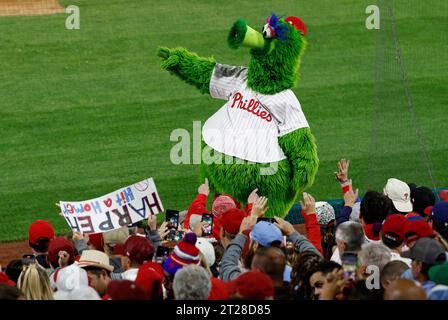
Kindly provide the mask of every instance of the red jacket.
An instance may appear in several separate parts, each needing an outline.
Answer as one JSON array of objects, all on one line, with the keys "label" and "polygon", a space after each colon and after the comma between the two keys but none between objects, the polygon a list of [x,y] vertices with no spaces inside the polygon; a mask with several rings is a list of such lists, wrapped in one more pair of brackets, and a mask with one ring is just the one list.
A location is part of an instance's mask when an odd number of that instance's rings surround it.
[{"label": "red jacket", "polygon": [[304,218],[305,222],[306,232],[306,236],[307,238],[322,255],[323,251],[321,241],[321,228],[319,222],[318,222],[316,214],[306,214],[304,210],[302,210],[301,213]]},{"label": "red jacket", "polygon": [[[191,215],[196,214],[200,215],[207,214],[211,213],[206,209],[207,199],[207,195],[203,194],[198,194],[191,204],[185,217],[184,224],[184,228],[190,228],[190,219]],[[219,219],[214,217],[213,222],[212,236],[218,240],[220,240],[220,235],[221,225]],[[248,204],[245,208],[246,215],[250,215],[252,208],[252,204]],[[240,207],[240,203],[236,203],[238,207]]]}]

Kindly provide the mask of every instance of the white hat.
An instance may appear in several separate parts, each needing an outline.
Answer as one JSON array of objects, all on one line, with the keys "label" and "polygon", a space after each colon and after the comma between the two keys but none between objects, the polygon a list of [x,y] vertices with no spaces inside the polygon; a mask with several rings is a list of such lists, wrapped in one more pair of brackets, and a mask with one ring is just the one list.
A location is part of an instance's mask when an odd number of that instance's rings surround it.
[{"label": "white hat", "polygon": [[206,261],[207,261],[208,266],[212,266],[215,262],[215,253],[213,245],[212,245],[208,239],[204,238],[200,237],[202,238],[197,238],[196,245],[196,246],[199,250],[204,256]]},{"label": "white hat", "polygon": [[327,202],[323,201],[320,201],[315,203],[315,207],[317,218],[318,221],[321,226],[327,226],[330,221],[335,220],[335,211],[333,207]]},{"label": "white hat", "polygon": [[85,267],[90,267],[88,266],[95,267],[105,269],[111,272],[115,269],[114,268],[109,262],[109,258],[108,255],[103,252],[96,250],[84,250],[78,262],[78,266],[82,268]]},{"label": "white hat", "polygon": [[64,291],[68,292],[77,289],[83,285],[88,286],[88,279],[87,272],[75,264],[72,264],[68,266],[63,268],[56,271],[54,275],[55,285],[58,291]]},{"label": "white hat", "polygon": [[401,212],[407,213],[412,212],[413,208],[411,201],[411,194],[409,186],[404,182],[394,178],[389,178],[383,192],[393,203],[396,209]]}]

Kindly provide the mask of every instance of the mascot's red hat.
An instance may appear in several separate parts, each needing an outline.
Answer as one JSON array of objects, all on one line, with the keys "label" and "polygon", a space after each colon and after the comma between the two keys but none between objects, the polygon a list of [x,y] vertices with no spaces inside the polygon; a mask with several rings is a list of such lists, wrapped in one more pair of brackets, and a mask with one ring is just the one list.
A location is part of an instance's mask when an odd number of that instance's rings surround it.
[{"label": "mascot's red hat", "polygon": [[305,36],[307,32],[306,26],[304,22],[300,19],[298,17],[290,16],[285,19],[286,23],[287,22],[291,25],[293,25],[296,29],[300,31],[303,36]]}]

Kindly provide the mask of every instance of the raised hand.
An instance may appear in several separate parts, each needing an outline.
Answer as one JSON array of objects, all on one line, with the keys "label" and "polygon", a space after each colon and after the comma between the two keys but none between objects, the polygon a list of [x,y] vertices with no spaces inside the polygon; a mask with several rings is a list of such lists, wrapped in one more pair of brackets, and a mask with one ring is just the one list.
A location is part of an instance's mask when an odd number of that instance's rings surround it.
[{"label": "raised hand", "polygon": [[148,215],[147,224],[150,230],[152,231],[157,230],[157,220],[156,215],[152,214]]},{"label": "raised hand", "polygon": [[69,261],[70,255],[65,251],[59,251],[58,257],[59,255],[58,263],[61,268],[63,268],[67,266]]},{"label": "raised hand", "polygon": [[253,228],[257,221],[257,220],[256,216],[252,215],[249,216],[244,218],[241,223],[239,232],[241,233],[246,230]]},{"label": "raised hand", "polygon": [[253,190],[248,197],[248,204],[254,203],[258,198],[259,200],[259,195],[257,194],[258,188],[257,188]]},{"label": "raised hand", "polygon": [[203,194],[207,196],[209,195],[210,190],[208,180],[209,179],[205,178],[205,182],[199,186],[198,191],[199,194]]},{"label": "raised hand", "polygon": [[157,55],[163,59],[161,66],[164,69],[170,70],[173,69],[179,65],[180,61],[180,57],[176,54],[177,50],[175,49],[171,49],[167,47],[159,47],[157,51]]},{"label": "raised hand", "polygon": [[259,218],[261,217],[266,213],[268,209],[267,205],[268,201],[268,198],[264,197],[259,197],[253,204],[252,210],[251,211],[251,215],[256,216],[254,217]]},{"label": "raised hand", "polygon": [[346,183],[348,180],[348,171],[350,163],[350,160],[342,159],[339,161],[338,162],[338,167],[339,171],[338,172],[334,172],[336,178],[342,185],[342,183]]},{"label": "raised hand", "polygon": [[160,237],[163,239],[168,235],[170,231],[169,230],[167,227],[168,223],[167,221],[164,221],[160,226],[158,230]]},{"label": "raised hand", "polygon": [[274,217],[274,218],[276,221],[275,225],[282,231],[283,235],[288,236],[295,232],[295,230],[291,223],[279,217]]},{"label": "raised hand", "polygon": [[310,214],[315,214],[316,210],[315,205],[315,199],[309,194],[304,192],[303,195],[303,201],[300,201],[300,205],[307,215]]},{"label": "raised hand", "polygon": [[322,288],[322,292],[321,297],[322,300],[333,300],[338,294],[342,292],[343,289],[347,282],[347,281],[343,276],[343,270],[339,270],[335,269],[330,273],[326,276],[326,280]]}]

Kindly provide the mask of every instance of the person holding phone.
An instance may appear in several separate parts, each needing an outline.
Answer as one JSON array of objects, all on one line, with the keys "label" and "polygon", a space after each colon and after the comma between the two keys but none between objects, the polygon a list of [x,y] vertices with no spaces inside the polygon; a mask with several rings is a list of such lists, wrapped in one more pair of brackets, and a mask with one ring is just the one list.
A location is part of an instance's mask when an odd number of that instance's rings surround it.
[{"label": "person holding phone", "polygon": [[[206,209],[208,196],[209,196],[210,190],[207,177],[202,185],[200,185],[198,189],[198,193],[196,197],[190,205],[184,221],[184,229],[191,229],[190,220],[192,215],[212,214],[214,220],[212,228],[212,236],[219,241],[220,237],[221,225],[219,220],[221,215],[226,211],[233,208],[239,208],[242,206],[229,195],[220,195],[215,198],[212,204],[212,212]],[[259,197],[257,193],[258,189],[254,189],[248,197],[247,204],[244,209],[246,216],[250,215],[253,204]]]}]

